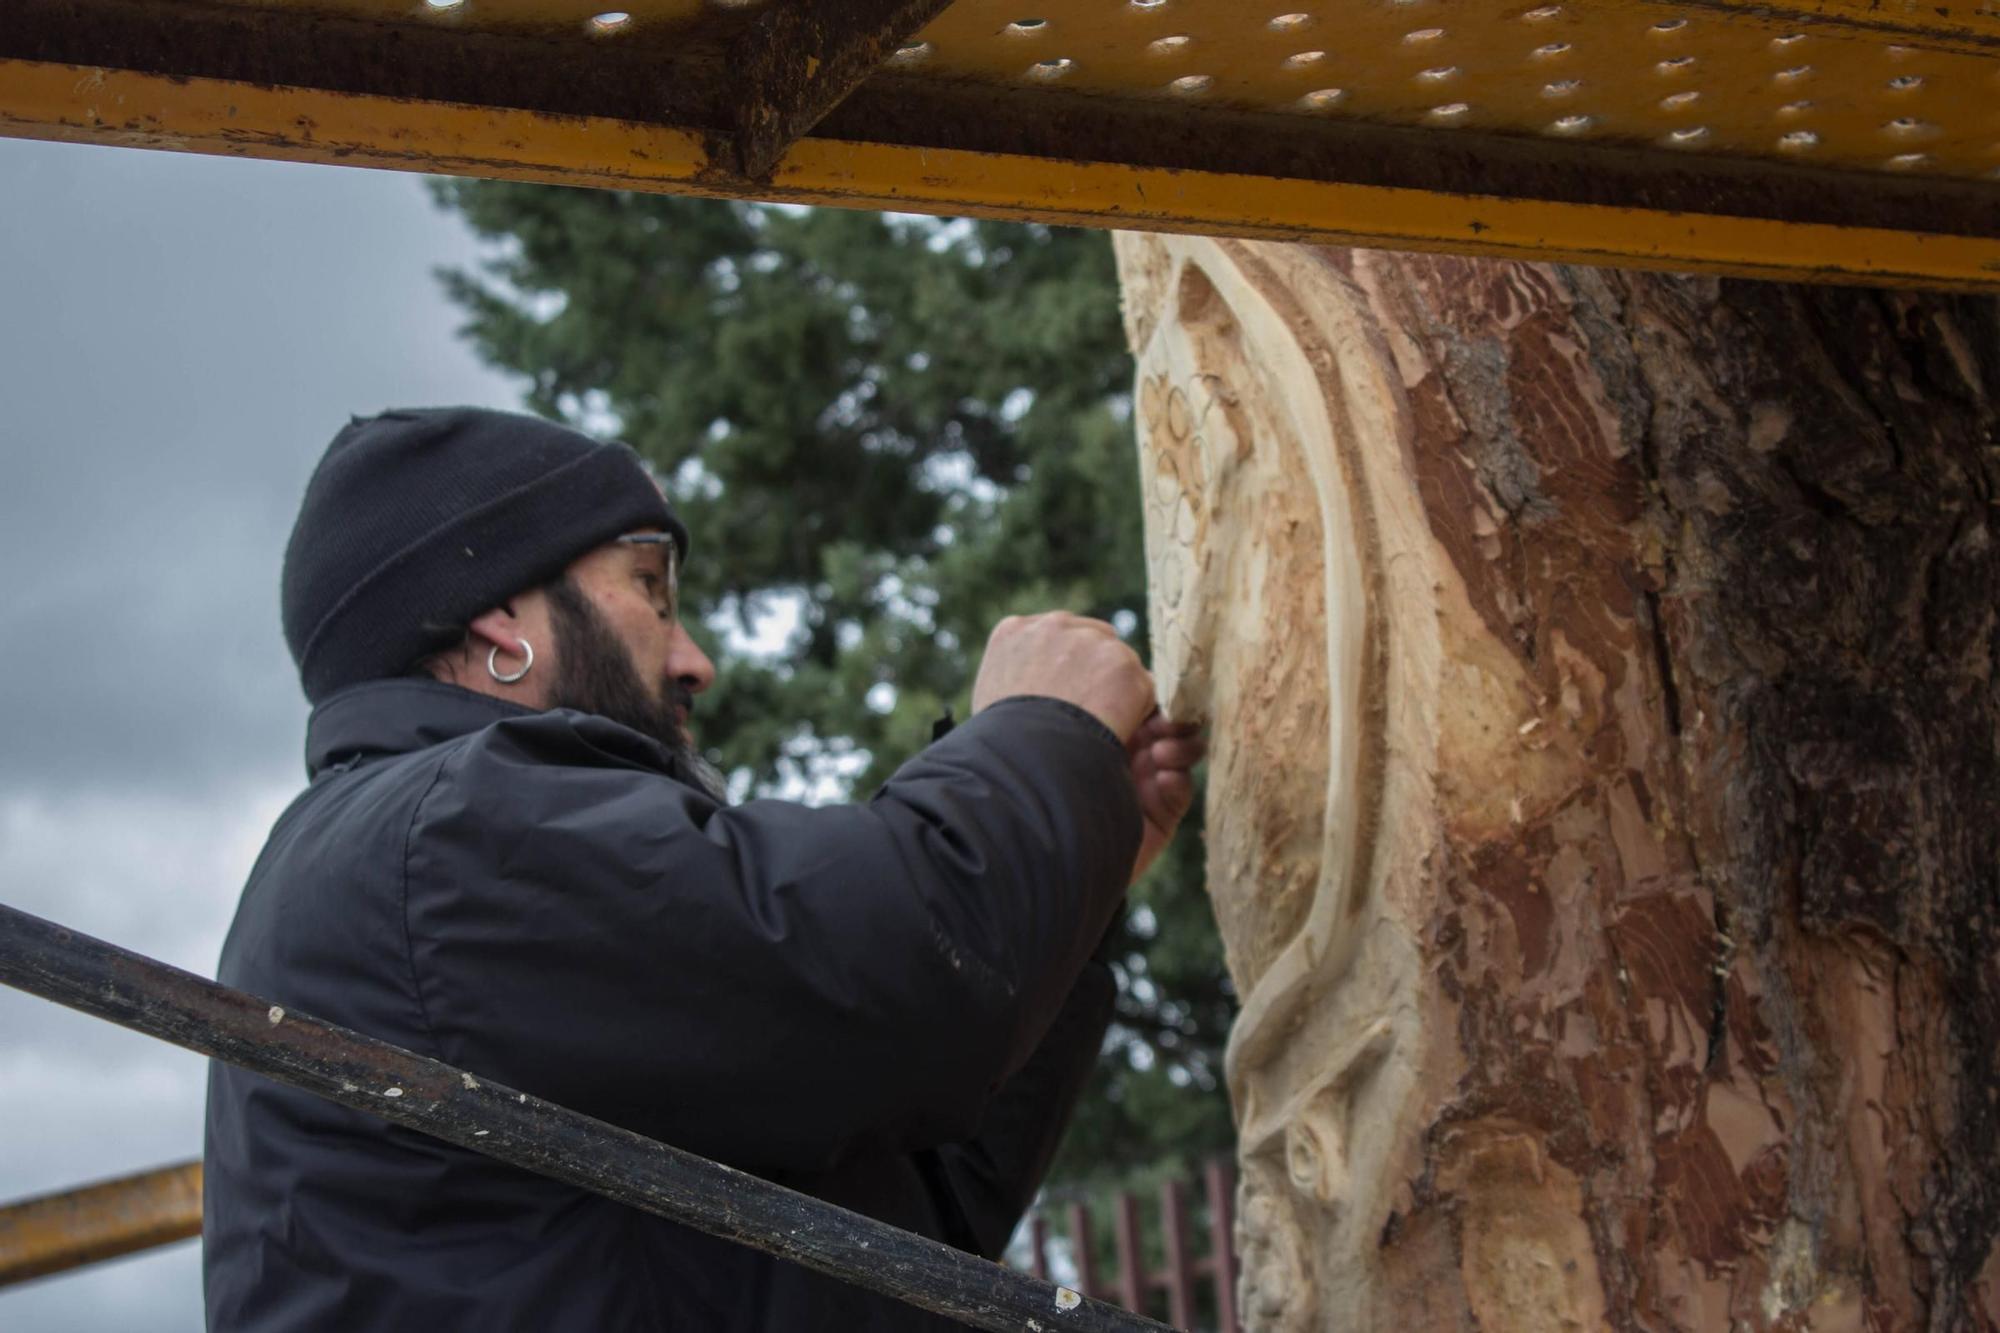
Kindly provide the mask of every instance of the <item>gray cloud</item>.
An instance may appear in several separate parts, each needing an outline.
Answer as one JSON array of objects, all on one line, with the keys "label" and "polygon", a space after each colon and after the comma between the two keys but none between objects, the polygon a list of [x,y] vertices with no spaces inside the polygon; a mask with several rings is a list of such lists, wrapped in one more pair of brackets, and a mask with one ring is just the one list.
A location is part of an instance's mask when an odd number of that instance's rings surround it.
[{"label": "gray cloud", "polygon": [[[348,414],[399,404],[462,402],[514,406],[515,392],[452,338],[455,319],[429,269],[473,260],[475,242],[406,175],[0,140],[0,755],[0,900],[210,975],[238,892],[272,818],[301,783],[304,706],[278,625],[277,568],[298,498],[320,450]],[[0,988],[0,1200],[199,1155],[205,1064],[197,1057]],[[44,1330],[146,1328],[190,1333],[201,1326],[198,1253],[185,1247],[0,1292],[0,1327]]]},{"label": "gray cloud", "polygon": [[0,393],[0,503],[1,709],[0,791],[227,784],[247,770],[298,774],[304,709],[278,627],[277,569],[296,504],[321,449],[348,414],[398,404],[460,401],[513,406],[514,389],[451,337],[457,315],[440,297],[431,266],[473,260],[476,244],[455,220],[436,213],[413,176],[100,148],[0,142],[0,172],[11,200],[0,213]]}]

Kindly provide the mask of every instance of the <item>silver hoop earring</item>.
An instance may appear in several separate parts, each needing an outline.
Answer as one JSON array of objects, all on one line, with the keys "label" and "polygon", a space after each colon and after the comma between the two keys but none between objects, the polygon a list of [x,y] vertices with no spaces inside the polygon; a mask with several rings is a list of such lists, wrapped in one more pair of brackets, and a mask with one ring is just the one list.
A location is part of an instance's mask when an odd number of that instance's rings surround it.
[{"label": "silver hoop earring", "polygon": [[531,644],[523,637],[519,642],[525,658],[522,668],[511,674],[502,674],[497,668],[497,656],[499,645],[495,645],[490,649],[487,667],[490,676],[499,683],[512,684],[520,681],[527,675],[534,663],[534,655]]}]

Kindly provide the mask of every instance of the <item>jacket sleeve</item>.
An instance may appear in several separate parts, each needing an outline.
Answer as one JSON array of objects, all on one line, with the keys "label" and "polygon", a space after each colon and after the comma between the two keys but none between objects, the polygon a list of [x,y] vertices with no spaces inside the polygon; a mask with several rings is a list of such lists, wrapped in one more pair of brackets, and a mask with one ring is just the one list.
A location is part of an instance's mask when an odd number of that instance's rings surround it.
[{"label": "jacket sleeve", "polygon": [[1107,965],[1093,960],[1082,970],[1066,1004],[1030,1061],[991,1097],[974,1136],[918,1155],[954,1244],[990,1259],[997,1259],[1038,1191],[1098,1058],[1113,1012],[1117,986]]},{"label": "jacket sleeve", "polygon": [[577,713],[555,712],[498,724],[449,758],[416,811],[405,859],[405,920],[412,981],[440,1059],[706,1156],[758,1172],[829,1170],[853,1154],[912,1151],[970,1136],[992,1091],[1022,1067],[1050,1027],[1122,894],[1139,841],[1140,817],[1122,745],[1090,715],[1052,699],[1012,699],[990,707],[906,764],[869,803],[816,809],[768,800],[722,809],[617,748],[629,733]]}]

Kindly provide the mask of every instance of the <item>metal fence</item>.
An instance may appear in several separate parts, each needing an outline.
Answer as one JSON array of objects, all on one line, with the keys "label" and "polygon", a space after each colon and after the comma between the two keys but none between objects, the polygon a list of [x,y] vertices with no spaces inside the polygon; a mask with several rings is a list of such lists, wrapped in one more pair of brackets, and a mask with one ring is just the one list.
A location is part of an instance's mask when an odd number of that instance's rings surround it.
[{"label": "metal fence", "polygon": [[[1162,1319],[1177,1329],[1214,1333],[1242,1333],[1235,1300],[1240,1264],[1234,1245],[1234,1169],[1228,1161],[1207,1162],[1200,1176],[1200,1196],[1196,1199],[1189,1180],[1171,1177],[1160,1186],[1156,1208],[1147,1209],[1132,1191],[1122,1191],[1097,1201],[1104,1211],[1094,1213],[1091,1200],[1074,1200],[1045,1205],[1029,1216],[1027,1270],[1040,1280],[1060,1280],[1088,1296]],[[1206,1232],[1204,1252],[1195,1254],[1196,1236]],[[1108,1236],[1109,1266],[1098,1262]]]}]

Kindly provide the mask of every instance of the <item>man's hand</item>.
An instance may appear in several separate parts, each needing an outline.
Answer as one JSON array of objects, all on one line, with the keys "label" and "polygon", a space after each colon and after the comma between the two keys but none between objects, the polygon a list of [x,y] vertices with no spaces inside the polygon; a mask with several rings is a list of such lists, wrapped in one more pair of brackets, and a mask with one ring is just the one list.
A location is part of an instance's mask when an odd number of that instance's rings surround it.
[{"label": "man's hand", "polygon": [[1144,818],[1144,833],[1131,878],[1135,883],[1163,851],[1192,804],[1194,793],[1191,771],[1206,755],[1207,746],[1198,724],[1170,722],[1157,711],[1150,715],[1127,742],[1131,774],[1137,789]]},{"label": "man's hand", "polygon": [[1060,699],[1089,711],[1129,746],[1144,720],[1155,710],[1155,684],[1137,655],[1107,623],[1060,611],[1002,620],[992,631],[974,684],[971,709],[974,714],[1008,696],[1035,695]]}]

